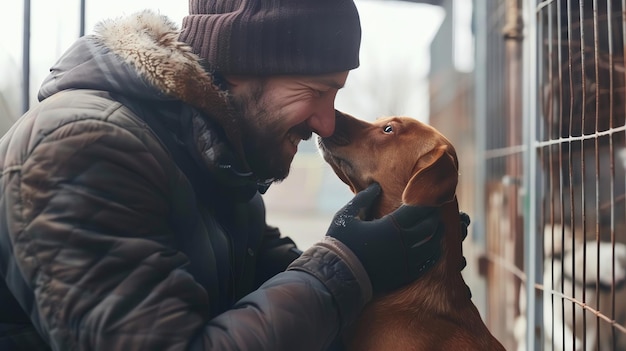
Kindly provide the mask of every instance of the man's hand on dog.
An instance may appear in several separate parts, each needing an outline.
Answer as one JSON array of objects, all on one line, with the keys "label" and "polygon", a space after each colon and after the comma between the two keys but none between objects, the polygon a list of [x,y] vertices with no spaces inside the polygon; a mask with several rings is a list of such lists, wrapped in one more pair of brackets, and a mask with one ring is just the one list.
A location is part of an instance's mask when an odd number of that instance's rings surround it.
[{"label": "man's hand on dog", "polygon": [[441,253],[441,238],[443,230],[439,209],[435,207],[403,205],[390,214],[378,219],[367,221],[364,215],[370,211],[381,191],[380,185],[374,183],[364,190],[355,195],[353,199],[336,214],[328,230],[327,235],[339,240],[351,249],[359,259],[369,275],[374,293],[382,293],[391,291],[401,287],[419,278],[431,267],[436,263]]}]

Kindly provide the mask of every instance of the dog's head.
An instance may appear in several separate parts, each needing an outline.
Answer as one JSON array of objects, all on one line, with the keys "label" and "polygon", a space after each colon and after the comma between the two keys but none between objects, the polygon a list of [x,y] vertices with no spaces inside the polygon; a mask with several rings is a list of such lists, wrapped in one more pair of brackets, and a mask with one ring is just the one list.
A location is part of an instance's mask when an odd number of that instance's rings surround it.
[{"label": "dog's head", "polygon": [[318,139],[318,146],[322,155],[342,181],[347,184],[354,193],[361,191],[374,182],[380,183],[382,194],[375,217],[379,217],[392,211],[403,203],[417,205],[439,206],[454,199],[458,178],[458,161],[452,144],[434,128],[409,117],[391,117],[383,118],[370,123],[336,111],[336,131],[331,137]]}]

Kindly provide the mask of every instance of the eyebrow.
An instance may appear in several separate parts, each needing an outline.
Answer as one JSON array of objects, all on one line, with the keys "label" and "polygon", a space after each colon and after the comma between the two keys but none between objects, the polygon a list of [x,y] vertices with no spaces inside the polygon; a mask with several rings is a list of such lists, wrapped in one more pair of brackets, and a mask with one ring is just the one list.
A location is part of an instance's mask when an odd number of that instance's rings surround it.
[{"label": "eyebrow", "polygon": [[316,83],[325,85],[338,90],[344,87],[344,84],[342,84],[333,79],[324,77],[319,77],[321,78],[315,78],[314,82]]}]

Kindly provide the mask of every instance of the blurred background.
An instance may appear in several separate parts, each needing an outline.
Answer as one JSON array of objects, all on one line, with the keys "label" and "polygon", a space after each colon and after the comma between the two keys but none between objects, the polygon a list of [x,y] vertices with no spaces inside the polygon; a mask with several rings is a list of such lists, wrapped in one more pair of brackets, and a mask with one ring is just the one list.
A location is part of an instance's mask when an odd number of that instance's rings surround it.
[{"label": "blurred background", "polygon": [[[469,262],[463,274],[473,293],[473,299],[490,329],[508,350],[626,350],[626,174],[624,30],[624,1],[615,0],[355,0],[362,19],[363,35],[360,67],[350,74],[345,88],[338,94],[336,108],[369,121],[387,115],[410,116],[435,126],[454,143],[460,160],[460,181],[457,193],[461,209],[473,219],[463,250]],[[148,8],[155,9],[179,23],[187,11],[187,1],[143,0],[123,1],[55,0],[4,0],[0,14],[0,131],[4,133],[24,111],[37,104],[37,91],[49,68],[77,37],[89,34],[98,21]],[[304,249],[322,237],[334,213],[353,196],[318,155],[313,140],[301,144],[288,179],[271,187],[266,196],[269,220]]]}]

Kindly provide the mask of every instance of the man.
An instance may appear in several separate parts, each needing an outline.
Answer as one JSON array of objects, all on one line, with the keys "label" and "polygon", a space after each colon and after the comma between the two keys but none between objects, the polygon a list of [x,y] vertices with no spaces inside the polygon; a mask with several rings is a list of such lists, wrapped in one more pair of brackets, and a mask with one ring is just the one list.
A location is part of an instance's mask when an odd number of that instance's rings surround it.
[{"label": "man", "polygon": [[325,239],[301,254],[292,242],[266,223],[261,195],[271,183],[286,177],[299,142],[315,133],[325,138],[334,132],[334,96],[345,83],[349,70],[357,68],[361,26],[352,0],[190,0],[190,15],[184,19],[181,33],[168,19],[148,11],[99,24],[94,35],[79,39],[52,68],[39,93],[41,103],[23,116],[0,142],[2,181],[0,230],[2,311],[0,348],[72,350],[320,350],[327,349],[344,327],[352,323],[373,294],[394,290],[418,278],[436,260],[439,252],[438,212],[434,209],[405,206],[381,220],[367,221],[358,217],[374,202],[380,189],[375,184],[359,194],[335,216]]}]

